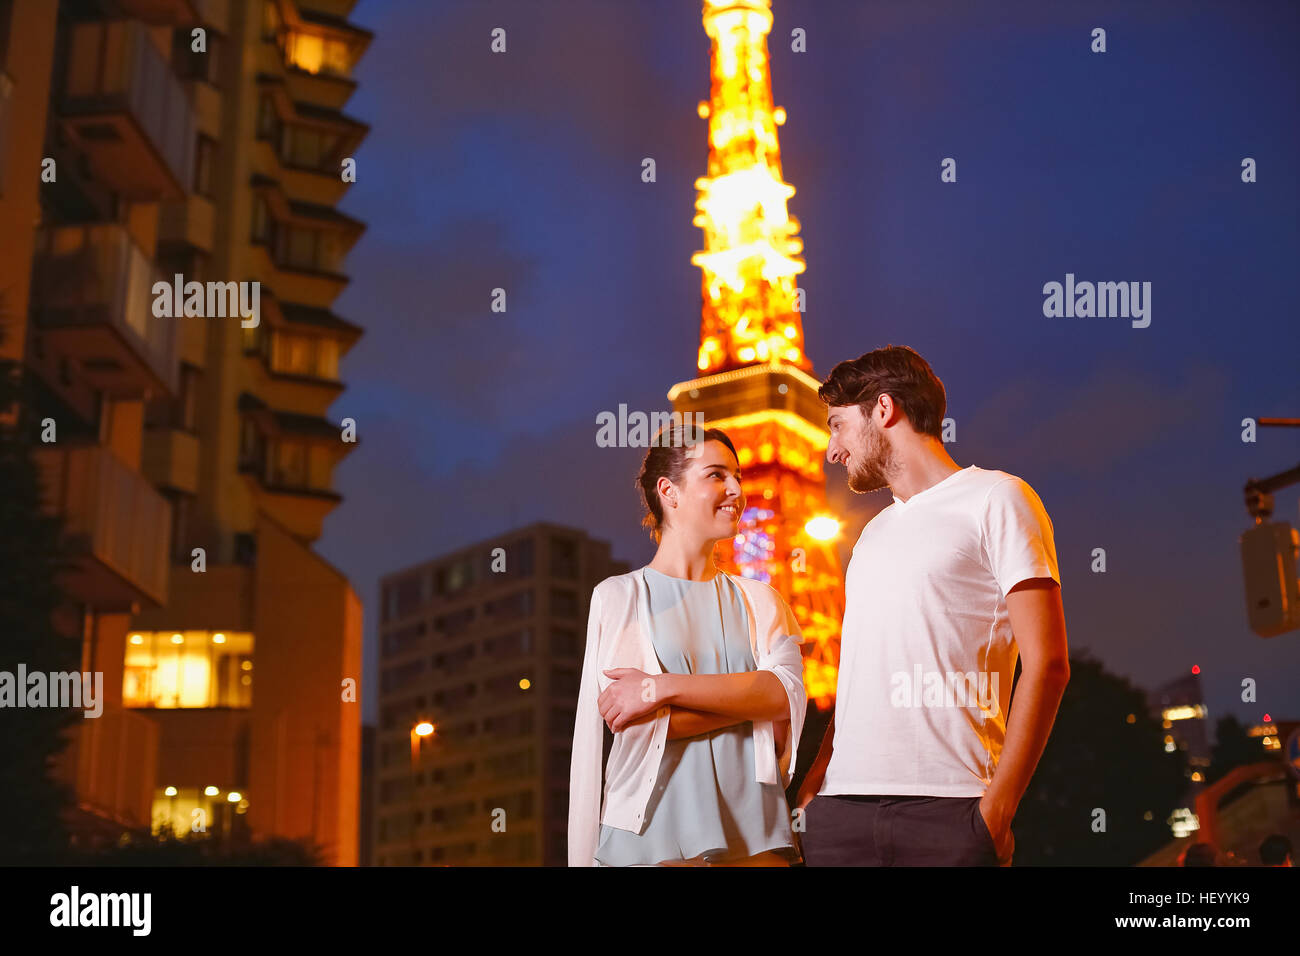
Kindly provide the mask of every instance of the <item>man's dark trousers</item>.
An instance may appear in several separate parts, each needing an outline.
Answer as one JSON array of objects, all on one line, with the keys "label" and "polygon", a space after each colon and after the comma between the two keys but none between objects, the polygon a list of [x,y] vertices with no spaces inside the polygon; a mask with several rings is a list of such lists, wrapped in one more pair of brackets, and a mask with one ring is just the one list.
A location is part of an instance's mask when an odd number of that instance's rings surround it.
[{"label": "man's dark trousers", "polygon": [[800,836],[806,866],[821,866],[997,866],[996,844],[979,810],[980,797],[889,796],[867,795],[818,795],[804,808],[804,831]]}]

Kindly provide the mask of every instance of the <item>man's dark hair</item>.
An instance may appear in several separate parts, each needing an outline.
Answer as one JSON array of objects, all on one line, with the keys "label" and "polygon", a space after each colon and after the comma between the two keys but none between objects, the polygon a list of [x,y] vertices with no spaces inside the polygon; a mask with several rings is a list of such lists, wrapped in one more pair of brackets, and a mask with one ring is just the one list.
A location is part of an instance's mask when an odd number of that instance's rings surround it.
[{"label": "man's dark hair", "polygon": [[915,432],[939,438],[947,402],[944,387],[927,362],[915,351],[905,346],[887,346],[867,353],[854,360],[837,364],[818,391],[819,398],[829,406],[859,405],[865,414],[869,415],[880,394],[888,394],[905,415]]},{"label": "man's dark hair", "polygon": [[1259,846],[1259,855],[1262,863],[1267,866],[1279,866],[1284,864],[1288,856],[1292,854],[1293,850],[1291,841],[1284,834],[1272,834],[1264,839]]}]

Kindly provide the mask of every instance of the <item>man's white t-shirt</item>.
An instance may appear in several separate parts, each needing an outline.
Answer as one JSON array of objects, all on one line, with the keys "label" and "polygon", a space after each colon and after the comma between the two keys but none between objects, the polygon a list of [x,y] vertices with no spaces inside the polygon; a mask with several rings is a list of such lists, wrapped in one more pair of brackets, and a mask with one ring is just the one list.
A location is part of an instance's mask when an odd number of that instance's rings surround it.
[{"label": "man's white t-shirt", "polygon": [[1004,595],[1023,580],[1049,577],[1060,582],[1052,524],[1035,491],[1019,477],[971,465],[904,501],[897,498],[864,527],[846,572],[846,609],[842,631],[832,755],[819,794],[879,794],[971,797],[983,795],[990,782],[1004,742],[1017,651]]}]

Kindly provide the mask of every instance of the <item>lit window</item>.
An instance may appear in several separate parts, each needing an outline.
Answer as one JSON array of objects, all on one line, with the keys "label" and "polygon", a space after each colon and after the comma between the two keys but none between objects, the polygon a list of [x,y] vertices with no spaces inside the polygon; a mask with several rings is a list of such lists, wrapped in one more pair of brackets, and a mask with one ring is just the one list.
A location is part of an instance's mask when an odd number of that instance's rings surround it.
[{"label": "lit window", "polygon": [[347,77],[350,72],[351,60],[347,41],[301,32],[290,32],[286,38],[285,53],[288,64],[311,74],[324,73]]},{"label": "lit window", "polygon": [[[124,706],[146,708],[198,708],[221,707],[244,708],[251,706],[253,641],[252,633],[223,630],[219,632],[197,631],[138,632],[142,641],[129,643],[126,648],[123,700]],[[220,642],[213,639],[218,633],[224,638]]]},{"label": "lit window", "polygon": [[[246,829],[246,816],[249,806],[248,792],[244,789],[227,791],[217,787],[208,788],[168,786],[154,790],[151,816],[152,832],[156,835],[168,830],[178,837],[201,838],[213,832],[231,832]],[[204,830],[197,830],[194,824],[202,822]],[[216,790],[216,794],[209,794],[204,790]]]}]

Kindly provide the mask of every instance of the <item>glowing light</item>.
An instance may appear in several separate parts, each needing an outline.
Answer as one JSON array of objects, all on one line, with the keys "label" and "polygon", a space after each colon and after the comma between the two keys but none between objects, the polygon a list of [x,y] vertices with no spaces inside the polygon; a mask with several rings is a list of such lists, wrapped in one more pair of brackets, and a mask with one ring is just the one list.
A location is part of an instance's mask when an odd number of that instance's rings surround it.
[{"label": "glowing light", "polygon": [[[814,396],[820,384],[805,353],[798,277],[805,271],[799,221],[786,207],[796,190],[783,179],[778,132],[787,112],[772,103],[767,37],[773,26],[769,0],[703,0],[703,24],[711,41],[710,98],[698,111],[707,121],[707,173],[696,180],[695,225],[702,230],[703,246],[690,259],[701,271],[702,313],[697,361],[700,377],[674,386],[668,397],[676,404],[685,391],[694,399],[715,385],[745,386],[745,378],[762,377],[751,395],[765,394],[777,375],[777,394],[788,395],[794,386]],[[766,409],[747,400],[716,409],[727,416],[708,424],[726,430],[735,442],[745,473],[741,482],[751,506],[742,513],[736,535],[719,546],[719,562],[733,565],[742,576],[768,583],[782,594],[799,621],[803,636],[803,679],[808,698],[824,708],[834,701],[839,655],[838,639],[843,612],[843,580],[835,547],[809,533],[808,520],[826,516],[823,461],[829,438],[827,430],[792,410]],[[831,526],[819,521],[811,529],[825,534]],[[738,396],[744,388],[727,388],[726,392]]]},{"label": "glowing light", "polygon": [[135,634],[130,636],[130,643],[134,645],[139,645],[143,643],[143,636],[139,634]]},{"label": "glowing light", "polygon": [[204,790],[204,794],[208,796],[215,796],[220,793],[219,789],[215,786],[207,786]]},{"label": "glowing light", "polygon": [[1192,670],[1193,675],[1199,675],[1200,671],[1199,665],[1193,665]]},{"label": "glowing light", "polygon": [[231,803],[239,803],[242,799],[242,795],[236,791],[232,791],[227,794],[227,801]]},{"label": "glowing light", "polygon": [[212,642],[215,644],[224,644],[226,641],[226,636],[222,633],[215,633],[212,638]]},{"label": "glowing light", "polygon": [[173,797],[177,795],[178,791],[176,787],[173,786],[169,786],[165,788],[164,792],[166,796]]},{"label": "glowing light", "polygon": [[706,0],[702,17],[711,41],[712,93],[710,103],[699,103],[699,116],[709,119],[709,175],[698,178],[695,224],[704,232],[704,249],[695,253],[690,261],[702,270],[705,295],[702,333],[719,339],[723,347],[700,354],[702,371],[727,369],[757,361],[785,360],[805,369],[811,366],[803,352],[801,322],[795,306],[795,278],[805,270],[797,219],[789,215],[786,204],[796,190],[782,179],[777,128],[786,121],[786,111],[772,104],[766,37],[773,23],[767,0],[753,0],[744,4]]},{"label": "glowing light", "polygon": [[821,541],[828,541],[834,539],[839,532],[840,522],[831,516],[821,515],[809,520],[805,525],[805,530],[813,539]]},{"label": "glowing light", "polygon": [[519,687],[524,690],[529,689],[531,685],[530,681],[526,678],[522,678],[519,682]]},{"label": "glowing light", "polygon": [[1173,721],[1192,718],[1198,718],[1203,717],[1205,713],[1205,709],[1203,705],[1184,705],[1164,709],[1162,715],[1166,721]]},{"label": "glowing light", "polygon": [[431,722],[423,721],[416,724],[413,731],[416,736],[424,737],[434,733],[435,727]]},{"label": "glowing light", "polygon": [[184,639],[182,635],[178,633],[172,635],[171,639],[171,643],[179,645],[183,643]]}]

